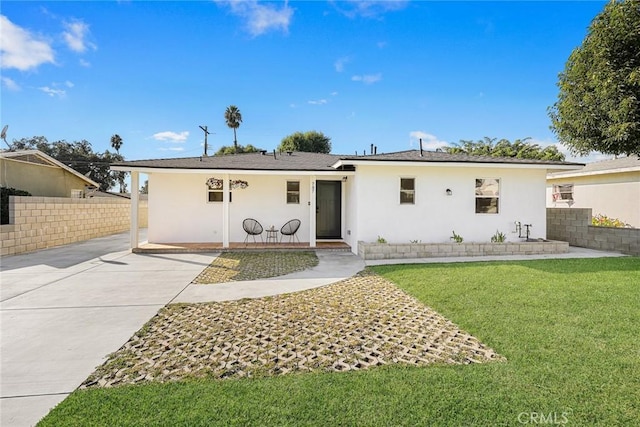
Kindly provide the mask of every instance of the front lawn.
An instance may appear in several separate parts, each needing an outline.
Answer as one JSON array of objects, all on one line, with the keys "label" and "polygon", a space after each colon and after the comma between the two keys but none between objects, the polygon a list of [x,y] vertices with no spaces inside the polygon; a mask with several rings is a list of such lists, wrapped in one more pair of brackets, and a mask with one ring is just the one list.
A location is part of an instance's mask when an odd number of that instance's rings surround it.
[{"label": "front lawn", "polygon": [[586,425],[639,425],[640,418],[640,258],[604,258],[600,259],[414,265],[375,267],[376,271],[480,340],[506,358],[507,362],[465,365],[435,365],[424,367],[387,366],[355,372],[295,374],[268,378],[216,380],[206,379],[76,391],[40,422],[41,426],[80,425],[184,425],[197,426],[220,425],[408,425],[526,425],[545,424]]}]

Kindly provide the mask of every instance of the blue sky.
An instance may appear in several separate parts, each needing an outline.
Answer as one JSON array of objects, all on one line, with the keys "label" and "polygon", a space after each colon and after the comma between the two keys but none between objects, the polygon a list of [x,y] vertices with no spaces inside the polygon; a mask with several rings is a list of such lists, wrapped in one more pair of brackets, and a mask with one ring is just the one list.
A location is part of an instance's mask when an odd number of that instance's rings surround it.
[{"label": "blue sky", "polygon": [[542,146],[558,142],[549,128],[547,109],[557,98],[557,77],[572,50],[581,43],[593,18],[603,9],[605,2],[548,2],[308,1],[304,2],[208,1],[158,2],[144,1],[80,2],[3,1],[0,20],[2,56],[1,125],[9,125],[7,140],[43,135],[50,141],[87,139],[99,153],[110,148],[110,136],[117,133],[125,140],[121,152],[128,160],[202,155],[203,134],[198,125],[208,125],[210,152],[233,143],[233,131],[226,126],[223,113],[229,104],[239,107],[244,120],[238,131],[238,143],[273,150],[285,136],[297,131],[318,130],[331,138],[334,153],[347,154],[368,150],[373,143],[381,153],[415,148],[420,137],[429,150],[464,139],[479,140],[485,136],[512,139],[530,137]]}]

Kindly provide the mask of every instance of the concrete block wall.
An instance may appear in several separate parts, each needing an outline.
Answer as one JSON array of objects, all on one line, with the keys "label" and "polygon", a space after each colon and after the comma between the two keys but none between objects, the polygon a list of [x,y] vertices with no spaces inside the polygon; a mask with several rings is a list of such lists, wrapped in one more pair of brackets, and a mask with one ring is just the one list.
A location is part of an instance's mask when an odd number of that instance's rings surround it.
[{"label": "concrete block wall", "polygon": [[568,253],[569,243],[560,241],[516,242],[494,243],[427,243],[395,244],[358,242],[358,255],[365,260],[396,259],[473,256],[500,255],[523,255]]},{"label": "concrete block wall", "polygon": [[547,239],[568,241],[570,245],[580,247],[617,252],[631,255],[640,256],[640,229],[634,228],[601,227],[591,225],[592,208],[547,208]]},{"label": "concrete block wall", "polygon": [[[0,225],[0,255],[14,255],[109,235],[130,230],[130,201],[125,199],[94,198],[88,199],[45,197],[11,196],[9,202],[10,224]],[[139,201],[139,226],[143,228],[147,227],[147,201]]]}]

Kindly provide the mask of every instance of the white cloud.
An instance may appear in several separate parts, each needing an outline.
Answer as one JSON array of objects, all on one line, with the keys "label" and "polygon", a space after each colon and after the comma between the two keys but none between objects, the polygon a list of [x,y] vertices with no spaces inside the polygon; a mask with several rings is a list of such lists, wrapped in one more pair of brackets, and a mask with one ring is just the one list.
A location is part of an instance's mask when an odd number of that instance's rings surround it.
[{"label": "white cloud", "polygon": [[362,82],[365,84],[372,84],[382,80],[382,76],[381,72],[376,74],[368,75],[355,75],[351,77],[352,81],[355,81]]},{"label": "white cloud", "polygon": [[38,89],[52,97],[58,96],[56,97],[62,98],[66,96],[66,91],[62,89],[57,89],[46,86],[42,87],[39,87]]},{"label": "white cloud", "polygon": [[216,0],[216,3],[229,7],[232,13],[243,18],[246,22],[247,29],[251,35],[258,36],[263,34],[272,30],[281,30],[287,34],[293,14],[293,9],[288,6],[288,2],[284,2],[283,6],[278,8],[276,3],[259,4],[256,0],[237,1]]},{"label": "white cloud", "polygon": [[409,3],[409,0],[389,0],[385,1],[373,0],[347,0],[345,1],[332,1],[332,4],[344,15],[350,18],[362,17],[369,18],[378,18],[385,13],[405,9]]},{"label": "white cloud", "polygon": [[24,71],[35,68],[46,63],[54,63],[54,52],[48,41],[38,37],[32,33],[12,23],[6,16],[0,14],[0,62],[2,68],[14,68]]},{"label": "white cloud", "polygon": [[20,86],[13,80],[7,77],[3,77],[1,78],[2,84],[2,86],[6,89],[10,91],[17,91],[21,90]]},{"label": "white cloud", "polygon": [[333,96],[337,96],[338,94],[338,92],[336,91],[333,92],[332,91],[330,95]]},{"label": "white cloud", "polygon": [[377,47],[380,49],[383,49],[387,47],[388,45],[388,43],[384,41],[382,41],[377,43]]},{"label": "white cloud", "polygon": [[328,101],[325,99],[321,99],[319,100],[312,100],[308,101],[308,104],[315,105],[322,105],[327,104]]},{"label": "white cloud", "polygon": [[423,149],[428,150],[434,150],[450,144],[446,141],[440,140],[435,136],[431,134],[421,131],[413,131],[409,133],[410,139],[410,146],[415,146],[419,148],[419,140],[422,139],[422,145]]},{"label": "white cloud", "polygon": [[80,65],[87,68],[91,66],[91,63],[87,61],[84,59],[80,59],[79,62]]},{"label": "white cloud", "polygon": [[348,57],[342,57],[335,61],[334,66],[335,70],[338,72],[343,72],[344,70],[345,65],[350,62],[350,58]]},{"label": "white cloud", "polygon": [[187,139],[189,135],[189,131],[185,131],[177,133],[170,131],[165,131],[163,132],[156,133],[151,137],[158,141],[164,141],[174,143],[184,143]]},{"label": "white cloud", "polygon": [[89,25],[79,20],[76,20],[72,22],[65,22],[64,25],[66,31],[63,32],[63,37],[69,49],[79,53],[84,53],[89,48],[95,50],[96,46],[92,43],[87,41],[86,39],[89,34]]},{"label": "white cloud", "polygon": [[175,151],[179,152],[184,151],[184,147],[163,147],[158,149],[161,151]]},{"label": "white cloud", "polygon": [[69,88],[73,88],[75,86],[73,82],[66,80],[68,81],[65,81],[64,85],[68,87]]}]

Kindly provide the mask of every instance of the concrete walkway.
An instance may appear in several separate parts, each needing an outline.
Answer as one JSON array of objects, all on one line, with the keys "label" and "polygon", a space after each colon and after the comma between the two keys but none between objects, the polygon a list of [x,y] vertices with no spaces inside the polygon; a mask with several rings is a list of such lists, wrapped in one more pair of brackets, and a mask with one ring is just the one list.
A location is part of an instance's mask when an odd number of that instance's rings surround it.
[{"label": "concrete walkway", "polygon": [[[297,291],[325,285],[352,276],[366,266],[362,260],[349,252],[318,251],[319,265],[311,269],[271,279],[211,285],[190,285],[191,281],[215,259],[216,253],[150,254],[132,254],[128,249],[128,232],[85,242],[23,255],[2,257],[0,267],[0,426],[30,426],[35,424],[77,387],[105,360],[107,355],[117,350],[167,303],[217,301],[266,296]],[[516,259],[512,257],[476,257],[467,259],[396,260],[392,263],[475,261]],[[571,254],[559,257],[620,256],[596,251],[572,249]],[[387,261],[366,264],[391,263]]]}]

